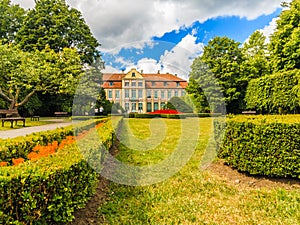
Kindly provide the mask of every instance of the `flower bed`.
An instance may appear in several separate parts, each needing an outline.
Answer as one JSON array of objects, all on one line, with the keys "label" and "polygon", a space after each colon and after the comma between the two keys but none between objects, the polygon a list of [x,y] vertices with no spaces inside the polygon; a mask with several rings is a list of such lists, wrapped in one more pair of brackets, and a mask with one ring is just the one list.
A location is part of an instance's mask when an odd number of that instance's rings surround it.
[{"label": "flower bed", "polygon": [[[90,144],[84,138],[98,128],[99,138],[108,150],[112,145],[114,133],[110,120],[102,120],[96,122],[97,126],[95,128],[95,121],[84,122],[79,125],[74,130],[70,127],[49,132],[56,135],[61,140],[48,139],[50,144],[40,144],[43,142],[41,136],[48,137],[47,132],[26,137],[25,140],[39,140],[33,143],[29,142],[27,150],[21,139],[17,139],[22,143],[20,149],[23,153],[27,152],[26,157],[15,157],[20,154],[13,152],[7,152],[11,154],[7,159],[11,159],[11,161],[6,160],[1,163],[0,172],[0,224],[58,224],[73,220],[72,212],[77,208],[83,207],[88,199],[94,193],[98,178],[98,174],[87,162],[77,145],[78,143],[82,142],[87,146]],[[19,144],[16,140],[11,139],[7,142]],[[66,133],[70,134],[77,133],[76,137],[72,136],[65,136]],[[93,145],[89,147],[93,150]],[[66,137],[61,139],[62,135]],[[5,143],[1,143],[5,146]]]},{"label": "flower bed", "polygon": [[151,114],[182,114],[182,113],[176,110],[157,110],[153,112],[148,113]]}]

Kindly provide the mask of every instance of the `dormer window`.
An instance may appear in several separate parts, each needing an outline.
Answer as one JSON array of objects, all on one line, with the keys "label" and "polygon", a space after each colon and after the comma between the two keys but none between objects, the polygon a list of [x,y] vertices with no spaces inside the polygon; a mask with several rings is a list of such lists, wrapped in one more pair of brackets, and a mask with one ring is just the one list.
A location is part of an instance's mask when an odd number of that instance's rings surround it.
[{"label": "dormer window", "polygon": [[176,82],[176,87],[180,87],[180,83],[178,82]]},{"label": "dormer window", "polygon": [[114,84],[113,80],[112,82],[111,80],[109,83],[109,86],[113,86]]},{"label": "dormer window", "polygon": [[136,76],[135,72],[132,72],[132,77],[136,77]]}]

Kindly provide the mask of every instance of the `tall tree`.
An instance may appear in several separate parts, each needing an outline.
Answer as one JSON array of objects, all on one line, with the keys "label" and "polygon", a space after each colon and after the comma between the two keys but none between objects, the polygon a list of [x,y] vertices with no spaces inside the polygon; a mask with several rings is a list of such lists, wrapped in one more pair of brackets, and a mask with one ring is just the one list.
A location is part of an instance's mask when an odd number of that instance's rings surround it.
[{"label": "tall tree", "polygon": [[2,43],[6,43],[13,42],[16,34],[21,27],[26,14],[26,11],[18,5],[12,5],[10,0],[0,0],[0,22],[1,20],[0,27],[0,38],[2,42]]},{"label": "tall tree", "polygon": [[63,94],[74,93],[76,85],[82,73],[82,63],[76,49],[63,49],[60,53],[56,53],[48,47],[42,51],[24,52],[14,46],[8,45],[0,45],[0,98],[9,103],[9,109],[15,109],[26,104],[32,96],[34,96],[37,92]]},{"label": "tall tree", "polygon": [[263,76],[271,73],[270,69],[270,65],[268,57],[269,53],[268,48],[268,46],[266,42],[266,37],[259,31],[255,31],[244,44],[242,48],[243,53],[245,58],[245,60],[243,64],[243,68],[245,75],[248,79],[248,81],[255,78],[261,77]]},{"label": "tall tree", "polygon": [[194,78],[195,77],[190,77],[189,81],[188,86],[186,89],[188,96],[187,95],[186,100],[189,99],[189,101],[190,101],[194,111],[198,113],[210,112],[209,111],[209,105],[206,97],[204,92],[201,88],[199,84]]},{"label": "tall tree", "polygon": [[36,4],[34,8],[28,12],[23,25],[17,34],[16,38],[16,42],[20,44],[21,48],[26,51],[33,51],[34,49],[43,50],[47,44],[56,52],[60,52],[65,48],[76,48],[81,56],[81,59],[86,63],[90,64],[94,62],[94,60],[100,56],[99,51],[96,49],[99,45],[98,41],[93,36],[88,26],[85,22],[81,14],[78,10],[69,7],[64,0],[35,0]]},{"label": "tall tree", "polygon": [[[216,37],[209,42],[208,45],[204,47],[203,55],[196,59],[195,60],[192,66],[192,70],[191,74],[193,78],[199,77],[200,80],[197,80],[200,84],[207,87],[207,89],[217,88],[217,84],[211,84],[213,77],[217,79],[224,95],[227,111],[231,113],[235,113],[240,112],[243,108],[243,101],[247,84],[247,80],[241,70],[241,66],[244,60],[242,52],[239,47],[240,43],[233,40],[227,37]],[[221,96],[213,96],[216,92],[213,90],[206,91],[205,95],[212,95],[208,98],[208,102],[212,102],[212,98],[217,99]]]},{"label": "tall tree", "polygon": [[270,43],[271,57],[271,63],[275,71],[296,69],[300,69],[300,0],[294,0],[290,3],[285,3],[286,9],[282,11],[277,22],[277,29],[271,37]]}]

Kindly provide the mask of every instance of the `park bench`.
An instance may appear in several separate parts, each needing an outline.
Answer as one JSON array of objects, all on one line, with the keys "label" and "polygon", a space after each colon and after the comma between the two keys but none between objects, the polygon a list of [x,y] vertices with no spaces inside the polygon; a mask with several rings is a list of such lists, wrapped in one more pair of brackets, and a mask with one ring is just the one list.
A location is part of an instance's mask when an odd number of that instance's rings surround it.
[{"label": "park bench", "polygon": [[57,117],[68,117],[68,112],[54,112],[54,115]]},{"label": "park bench", "polygon": [[25,118],[18,115],[18,111],[16,110],[10,110],[0,109],[0,113],[1,117],[2,127],[4,127],[5,122],[11,122],[11,128],[13,128],[13,123],[14,121],[16,126],[18,121],[23,121],[23,125],[25,128]]},{"label": "park bench", "polygon": [[243,111],[242,114],[247,115],[252,115],[256,114],[256,111]]}]

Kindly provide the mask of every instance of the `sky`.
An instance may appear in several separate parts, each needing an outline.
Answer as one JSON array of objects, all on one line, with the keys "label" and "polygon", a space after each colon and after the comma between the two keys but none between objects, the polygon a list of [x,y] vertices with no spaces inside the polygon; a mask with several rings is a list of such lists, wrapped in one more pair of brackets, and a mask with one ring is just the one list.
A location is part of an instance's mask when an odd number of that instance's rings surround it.
[{"label": "sky", "polygon": [[[243,44],[256,29],[262,31],[267,38],[273,33],[276,27],[276,20],[282,9],[280,4],[283,0],[66,0],[68,5],[79,10],[94,35],[101,45],[99,49],[105,62],[105,72],[121,72],[121,70],[129,71],[133,67],[148,73],[156,73],[159,69],[161,73],[169,72],[187,80],[191,65],[194,59],[203,53],[203,47],[213,38],[217,36],[226,36]],[[10,0],[14,4],[18,4],[24,8],[34,8],[34,0]]]}]

